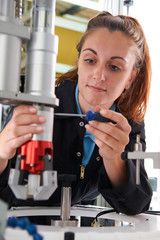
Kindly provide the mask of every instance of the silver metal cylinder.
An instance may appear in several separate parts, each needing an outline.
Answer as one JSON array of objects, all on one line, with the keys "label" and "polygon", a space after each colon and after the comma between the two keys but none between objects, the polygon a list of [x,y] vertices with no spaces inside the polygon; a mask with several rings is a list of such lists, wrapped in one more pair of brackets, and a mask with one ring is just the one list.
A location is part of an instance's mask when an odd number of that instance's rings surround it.
[{"label": "silver metal cylinder", "polygon": [[38,111],[37,110],[38,115],[43,115],[45,116],[47,120],[45,124],[42,125],[45,127],[45,131],[43,133],[39,134],[34,134],[32,138],[32,140],[41,141],[47,141],[52,142],[53,132],[54,115],[54,108],[47,107],[43,106],[36,106]]},{"label": "silver metal cylinder", "polygon": [[[0,90],[8,91],[17,92],[19,91],[20,75],[21,52],[21,40],[16,34],[17,34],[16,30],[18,25],[21,25],[21,21],[17,20],[16,22],[15,17],[15,0],[0,0],[0,23],[1,25],[6,24],[6,32],[5,35],[3,31],[0,34],[0,51],[1,55],[0,68]],[[12,32],[15,27],[15,35],[14,36]]]},{"label": "silver metal cylinder", "polygon": [[33,3],[33,13],[32,34],[31,39],[27,47],[27,54],[26,75],[26,79],[25,92],[31,94],[35,95],[51,97],[55,98],[55,75],[56,59],[58,51],[58,37],[54,33],[54,27],[55,5],[55,0],[49,0],[45,1],[43,0],[35,0]]},{"label": "silver metal cylinder", "polygon": [[48,1],[40,0],[34,0],[33,3],[33,10],[32,25],[33,31],[40,31],[47,32],[53,34],[54,34],[54,30],[55,16],[55,0],[46,0]]},{"label": "silver metal cylinder", "polygon": [[134,146],[134,150],[137,151],[142,151],[142,145],[140,141],[140,136],[138,133],[136,136],[136,142]]},{"label": "silver metal cylinder", "polygon": [[0,51],[1,55],[0,72],[0,90],[18,92],[19,90],[20,68],[21,56],[21,50],[20,52],[21,46],[21,39],[14,36],[2,34],[0,34]]},{"label": "silver metal cylinder", "polygon": [[62,191],[61,196],[62,194],[61,201],[61,219],[62,221],[66,221],[70,219],[70,215],[71,199],[71,187],[62,187]]},{"label": "silver metal cylinder", "polygon": [[0,0],[0,15],[5,16],[12,18],[15,16],[15,0]]},{"label": "silver metal cylinder", "polygon": [[[140,159],[136,159],[136,183],[137,185],[140,184]],[[134,150],[137,151],[142,151],[142,144],[140,142],[140,136],[138,133],[136,136],[136,142],[134,146]]]},{"label": "silver metal cylinder", "polygon": [[29,43],[27,50],[27,56],[26,75],[26,79],[25,92],[30,94],[51,97],[55,97],[55,74],[56,60],[58,49],[58,37],[55,35],[48,34],[40,32],[33,32],[32,35],[31,41]]}]

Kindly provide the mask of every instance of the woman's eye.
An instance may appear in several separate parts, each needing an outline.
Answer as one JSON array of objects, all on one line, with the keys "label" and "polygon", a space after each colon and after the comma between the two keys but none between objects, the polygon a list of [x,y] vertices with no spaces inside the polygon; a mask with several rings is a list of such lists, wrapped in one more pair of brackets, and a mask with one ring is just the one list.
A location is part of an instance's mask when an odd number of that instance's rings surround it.
[{"label": "woman's eye", "polygon": [[93,64],[95,61],[91,59],[86,59],[83,61],[89,62],[87,63]]},{"label": "woman's eye", "polygon": [[110,69],[113,71],[119,71],[121,69],[115,65],[110,65]]}]

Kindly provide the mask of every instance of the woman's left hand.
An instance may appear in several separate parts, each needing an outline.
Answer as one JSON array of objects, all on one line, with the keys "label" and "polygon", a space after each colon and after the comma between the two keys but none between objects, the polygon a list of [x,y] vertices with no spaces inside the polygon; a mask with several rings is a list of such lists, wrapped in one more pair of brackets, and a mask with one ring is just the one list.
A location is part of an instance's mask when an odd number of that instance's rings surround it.
[{"label": "woman's left hand", "polygon": [[101,109],[100,112],[101,115],[112,120],[113,121],[117,123],[115,124],[114,124],[110,122],[106,122],[90,121],[86,126],[87,131],[94,135],[95,137],[95,142],[99,148],[99,153],[103,159],[104,165],[109,178],[113,186],[115,187],[126,181],[127,181],[126,166],[126,165],[125,161],[121,159],[121,154],[124,150],[129,141],[129,134],[131,130],[131,128],[129,124],[127,119],[121,114],[113,111],[111,110],[107,110]]}]

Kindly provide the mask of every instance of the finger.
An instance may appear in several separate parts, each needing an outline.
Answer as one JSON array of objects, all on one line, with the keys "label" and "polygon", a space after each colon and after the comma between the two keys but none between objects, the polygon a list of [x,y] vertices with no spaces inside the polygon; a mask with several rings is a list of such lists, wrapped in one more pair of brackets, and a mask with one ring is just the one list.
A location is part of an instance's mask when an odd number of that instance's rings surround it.
[{"label": "finger", "polygon": [[35,115],[27,114],[23,114],[21,115],[17,115],[13,120],[13,124],[18,125],[22,125],[37,124],[41,124],[46,122],[46,117],[42,115]]},{"label": "finger", "polygon": [[10,138],[11,140],[14,139],[18,138],[18,137],[27,135],[28,134],[39,134],[44,132],[45,128],[45,127],[40,125],[32,126],[28,125],[30,126],[21,126],[14,129],[10,134]]},{"label": "finger", "polygon": [[30,133],[27,134],[19,137],[18,137],[15,139],[14,140],[10,140],[10,143],[9,141],[8,146],[9,148],[14,150],[21,146],[30,140],[31,140],[33,135]]},{"label": "finger", "polygon": [[6,147],[1,146],[1,152],[0,150],[1,155],[1,159],[10,159],[15,155],[16,151],[16,149],[30,140],[31,140],[32,136],[32,134],[31,133],[20,137],[13,140],[11,140],[7,142],[6,142],[5,146],[8,146]]},{"label": "finger", "polygon": [[101,110],[102,108],[100,106],[96,106],[94,111],[97,112]]},{"label": "finger", "polygon": [[[117,126],[117,125],[110,123],[105,123],[94,121],[90,121],[89,124],[90,127],[91,125],[94,129],[91,130],[93,135],[96,134],[96,137],[100,138],[100,134],[104,134],[102,135],[104,139],[106,134],[111,137],[118,141],[126,143],[128,143],[129,140],[128,133],[127,133],[118,127]],[[96,130],[97,128],[97,132]]]},{"label": "finger", "polygon": [[13,111],[13,115],[16,116],[20,114],[25,114],[30,113],[28,114],[33,114],[37,113],[37,108],[31,105],[21,105],[16,107],[15,107]]},{"label": "finger", "polygon": [[86,127],[87,131],[88,131],[92,134],[99,140],[101,141],[101,145],[98,146],[101,147],[102,147],[103,143],[104,144],[111,148],[112,149],[116,149],[116,151],[119,151],[119,146],[121,145],[118,139],[116,139],[111,135],[110,135],[105,132],[99,130],[99,129],[92,127],[92,125],[86,125]]},{"label": "finger", "polygon": [[95,138],[95,142],[96,144],[99,148],[99,154],[103,157],[105,155],[110,156],[108,157],[113,156],[114,152],[113,148],[108,145],[104,144],[105,143],[100,140],[101,139]]},{"label": "finger", "polygon": [[101,111],[100,109],[100,114],[104,117],[108,118],[112,120],[117,123],[118,127],[121,127],[119,128],[126,130],[124,131],[130,132],[131,130],[131,128],[129,124],[128,125],[128,120],[120,113],[115,112],[111,110],[102,109]]}]

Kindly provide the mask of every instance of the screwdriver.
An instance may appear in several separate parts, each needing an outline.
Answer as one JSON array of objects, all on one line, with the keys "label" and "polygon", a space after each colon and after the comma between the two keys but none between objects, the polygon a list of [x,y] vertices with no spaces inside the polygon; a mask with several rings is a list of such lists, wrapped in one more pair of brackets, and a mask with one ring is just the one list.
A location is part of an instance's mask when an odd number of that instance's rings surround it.
[{"label": "screwdriver", "polygon": [[115,124],[115,122],[110,119],[106,118],[101,115],[99,111],[96,112],[92,111],[87,111],[86,114],[82,114],[66,113],[57,113],[53,114],[56,116],[60,116],[75,117],[86,117],[84,118],[88,121],[97,120],[95,121],[106,122],[111,122]]}]

